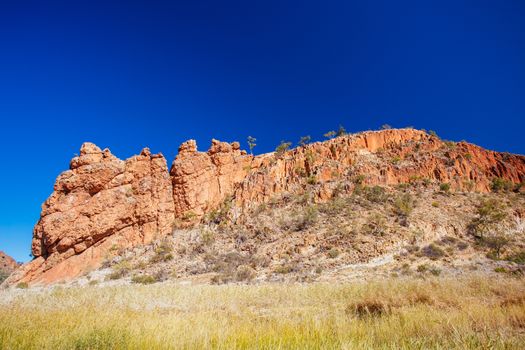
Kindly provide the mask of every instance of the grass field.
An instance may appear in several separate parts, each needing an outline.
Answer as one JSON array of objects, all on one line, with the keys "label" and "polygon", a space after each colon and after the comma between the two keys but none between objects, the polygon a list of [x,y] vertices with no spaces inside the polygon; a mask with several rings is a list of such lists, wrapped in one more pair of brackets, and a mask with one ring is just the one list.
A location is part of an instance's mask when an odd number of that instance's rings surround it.
[{"label": "grass field", "polygon": [[182,286],[168,283],[149,285],[101,286],[60,288],[49,290],[22,290],[0,291],[0,349],[198,349],[202,348],[225,349],[368,349],[372,348],[389,349],[452,349],[523,349],[525,345],[525,284],[523,279],[502,278],[498,279],[469,278],[458,280],[441,278],[428,280],[405,279],[347,284],[270,284],[262,285]]}]

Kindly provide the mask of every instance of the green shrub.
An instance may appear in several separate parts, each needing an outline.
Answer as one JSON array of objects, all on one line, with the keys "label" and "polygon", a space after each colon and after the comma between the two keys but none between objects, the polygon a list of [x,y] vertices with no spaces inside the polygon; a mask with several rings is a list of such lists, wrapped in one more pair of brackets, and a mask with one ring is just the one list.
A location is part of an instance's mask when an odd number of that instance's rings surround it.
[{"label": "green shrub", "polygon": [[404,193],[396,198],[394,202],[394,212],[400,219],[402,225],[406,226],[408,223],[408,218],[413,210],[415,205],[415,201],[412,196],[408,193]]},{"label": "green shrub", "polygon": [[151,263],[155,263],[164,262],[174,259],[172,254],[173,248],[169,242],[170,241],[164,240],[154,249],[155,253],[154,255],[150,260]]},{"label": "green shrub", "polygon": [[501,253],[504,249],[510,242],[510,238],[502,234],[494,234],[489,236],[483,236],[481,239],[481,243],[490,249],[491,249],[491,254],[488,256],[496,260],[500,258]]},{"label": "green shrub", "polygon": [[441,274],[441,270],[439,268],[435,267],[431,267],[430,269],[429,267],[429,271],[432,275],[436,276],[439,276]]},{"label": "green shrub", "polygon": [[428,265],[424,264],[417,266],[417,272],[422,273],[424,273],[428,271]]},{"label": "green shrub", "polygon": [[120,262],[116,264],[112,267],[113,271],[113,272],[108,275],[107,275],[106,279],[109,280],[116,280],[125,277],[130,272],[131,268],[130,264],[128,260],[121,260]]},{"label": "green shrub", "polygon": [[373,213],[367,218],[367,222],[363,225],[362,229],[364,234],[368,234],[376,236],[383,236],[386,232],[387,227],[386,226],[386,221],[384,217],[379,213]]},{"label": "green shrub", "polygon": [[317,183],[317,179],[315,175],[313,174],[309,176],[308,175],[306,182],[307,180],[307,183],[311,185],[315,185]]},{"label": "green shrub", "polygon": [[307,136],[302,136],[299,141],[299,143],[298,141],[299,146],[303,147],[307,145],[311,140],[311,138],[308,134]]},{"label": "green shrub", "polygon": [[152,284],[158,282],[158,278],[154,276],[150,275],[134,275],[131,280],[133,283],[142,284]]},{"label": "green shrub", "polygon": [[449,183],[441,183],[439,188],[441,192],[448,193],[450,192],[450,189],[451,187]]},{"label": "green shrub", "polygon": [[424,256],[432,260],[437,260],[445,256],[446,255],[445,251],[436,245],[435,244],[431,244],[427,246],[420,250],[420,255]]},{"label": "green shrub", "polygon": [[514,262],[518,264],[525,264],[525,251],[521,251],[508,256],[506,259],[506,260]]},{"label": "green shrub", "polygon": [[277,266],[274,270],[275,273],[283,274],[287,274],[293,272],[294,269],[292,265],[290,264],[282,264],[284,265]]},{"label": "green shrub", "polygon": [[277,146],[275,150],[275,154],[276,158],[281,158],[290,147],[291,146],[291,142],[280,141],[282,142]]},{"label": "green shrub", "polygon": [[336,132],[332,130],[333,131],[329,131],[323,135],[324,137],[328,139],[332,139],[336,134]]},{"label": "green shrub", "polygon": [[318,211],[316,207],[314,206],[309,206],[304,209],[304,210],[302,214],[301,214],[294,220],[292,229],[296,231],[302,231],[306,229],[316,223],[318,219]]},{"label": "green shrub", "polygon": [[384,188],[380,186],[375,186],[371,187],[365,187],[364,190],[364,195],[366,199],[372,202],[377,203],[384,203],[387,199],[388,197]]},{"label": "green shrub", "polygon": [[469,225],[469,231],[475,236],[482,239],[485,234],[498,228],[499,224],[503,222],[507,215],[503,204],[495,198],[491,198],[480,202],[477,207],[477,216],[473,219]]},{"label": "green shrub", "polygon": [[242,265],[237,268],[235,275],[235,280],[238,281],[249,281],[254,279],[256,275],[256,273],[254,269],[249,266],[245,265]]},{"label": "green shrub", "polygon": [[333,259],[339,256],[340,254],[339,250],[335,248],[331,248],[327,253],[328,256]]},{"label": "green shrub", "polygon": [[342,136],[347,134],[346,129],[341,125],[340,125],[336,133],[336,135],[337,137]]},{"label": "green shrub", "polygon": [[502,178],[496,177],[497,178],[493,178],[491,185],[491,190],[494,192],[508,192],[514,189],[514,184],[510,181],[506,180]]},{"label": "green shrub", "polygon": [[27,289],[29,287],[27,282],[21,282],[16,285],[16,287],[20,289]]}]

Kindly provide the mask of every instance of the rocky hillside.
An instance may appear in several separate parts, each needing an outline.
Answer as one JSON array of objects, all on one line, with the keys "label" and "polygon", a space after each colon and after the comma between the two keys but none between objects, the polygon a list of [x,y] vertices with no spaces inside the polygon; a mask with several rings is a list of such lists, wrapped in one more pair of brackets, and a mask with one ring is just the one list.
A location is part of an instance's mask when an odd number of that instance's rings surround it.
[{"label": "rocky hillside", "polygon": [[[127,264],[145,264],[144,257],[153,254],[151,258],[163,266],[155,273],[165,275],[168,267],[171,276],[206,275],[208,279],[227,280],[236,274],[269,277],[296,271],[295,277],[315,270],[335,273],[349,264],[369,264],[388,255],[410,254],[399,249],[415,242],[428,244],[417,248],[432,251],[440,239],[449,240],[453,246],[481,247],[488,253],[494,252],[478,241],[480,233],[488,228],[485,222],[476,226],[476,219],[483,221],[484,193],[501,204],[490,204],[500,212],[498,225],[519,236],[524,215],[522,185],[525,180],[525,156],[489,151],[468,143],[443,141],[436,136],[414,129],[395,129],[344,135],[322,142],[311,143],[291,150],[281,146],[275,153],[252,156],[241,150],[239,144],[214,141],[207,152],[199,152],[193,139],[182,144],[169,172],[164,156],[151,154],[148,149],[124,161],[90,143],[83,144],[79,156],[71,160],[70,169],[57,178],[53,193],[43,205],[41,217],[35,227],[32,248],[34,259],[11,276],[8,282],[49,283],[76,278],[127,256]],[[513,253],[519,254],[520,244]]]}]

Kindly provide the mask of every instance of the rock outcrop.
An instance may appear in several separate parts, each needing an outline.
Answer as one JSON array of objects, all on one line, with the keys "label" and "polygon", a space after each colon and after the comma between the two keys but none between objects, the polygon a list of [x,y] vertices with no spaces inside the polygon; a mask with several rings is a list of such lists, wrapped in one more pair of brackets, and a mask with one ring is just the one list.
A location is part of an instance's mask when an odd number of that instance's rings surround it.
[{"label": "rock outcrop", "polygon": [[41,217],[34,229],[32,248],[34,260],[23,266],[13,279],[25,282],[48,283],[75,277],[100,266],[104,259],[114,250],[148,243],[171,232],[174,219],[174,209],[172,195],[172,189],[165,158],[161,154],[153,155],[146,148],[140,154],[123,161],[112,155],[108,149],[102,150],[93,144],[85,142],[80,151],[80,156],[73,158],[70,164],[70,170],[64,172],[57,178],[52,195],[45,202],[42,207]]},{"label": "rock outcrop", "polygon": [[191,140],[182,144],[169,172],[164,157],[160,154],[152,155],[148,149],[124,161],[90,143],[83,144],[79,156],[72,159],[69,169],[57,178],[53,193],[42,206],[41,217],[34,229],[32,252],[35,258],[10,277],[10,282],[48,283],[75,277],[100,266],[112,251],[147,243],[172,232],[173,223],[188,225],[198,222],[204,215],[218,208],[229,198],[238,211],[270,200],[283,193],[301,193],[309,185],[318,201],[326,200],[339,190],[350,191],[359,183],[370,185],[393,185],[420,182],[427,186],[435,186],[448,182],[453,190],[488,192],[495,177],[516,185],[525,181],[525,157],[489,151],[465,142],[446,142],[423,131],[412,129],[393,129],[346,135],[322,142],[317,142],[278,154],[270,153],[257,156],[248,155],[237,142],[229,143],[213,140],[208,152],[198,152],[196,142]]},{"label": "rock outcrop", "polygon": [[2,251],[0,251],[0,271],[4,271],[6,273],[10,273],[14,271],[18,266],[18,263],[10,256],[6,254]]},{"label": "rock outcrop", "polygon": [[192,218],[200,218],[206,213],[220,205],[228,196],[232,196],[238,184],[245,180],[249,173],[260,167],[265,156],[254,157],[241,150],[238,142],[229,143],[213,140],[210,149],[206,152],[198,152],[195,140],[189,140],[181,145],[177,156],[173,163],[170,173],[172,178],[174,203],[177,217],[185,217],[190,223]]}]

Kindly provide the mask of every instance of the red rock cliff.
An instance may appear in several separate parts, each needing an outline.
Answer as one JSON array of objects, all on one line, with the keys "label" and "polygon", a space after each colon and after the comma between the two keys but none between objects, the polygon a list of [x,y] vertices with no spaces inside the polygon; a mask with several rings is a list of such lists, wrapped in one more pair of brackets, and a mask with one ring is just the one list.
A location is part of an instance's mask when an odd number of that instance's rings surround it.
[{"label": "red rock cliff", "polygon": [[445,142],[436,137],[415,129],[398,129],[366,132],[338,137],[324,142],[317,142],[276,155],[271,153],[253,157],[240,150],[239,142],[227,143],[214,140],[208,152],[198,152],[195,141],[191,140],[183,143],[169,173],[163,155],[151,155],[147,148],[141,154],[123,161],[115,157],[107,149],[103,151],[89,142],[82,146],[80,156],[72,159],[69,170],[57,177],[53,193],[43,205],[41,217],[34,230],[32,250],[35,259],[21,268],[10,279],[12,283],[17,281],[49,283],[78,276],[98,266],[114,250],[146,243],[171,233],[174,219],[186,219],[187,224],[195,223],[207,213],[216,208],[227,198],[232,198],[238,207],[242,208],[270,200],[276,194],[301,191],[307,183],[315,185],[315,194],[319,201],[329,199],[341,183],[351,187],[356,177],[361,175],[365,184],[376,185],[393,185],[423,180],[427,186],[450,183],[453,190],[488,192],[493,178],[498,177],[514,183],[525,182],[525,157],[489,151],[468,143]]}]

